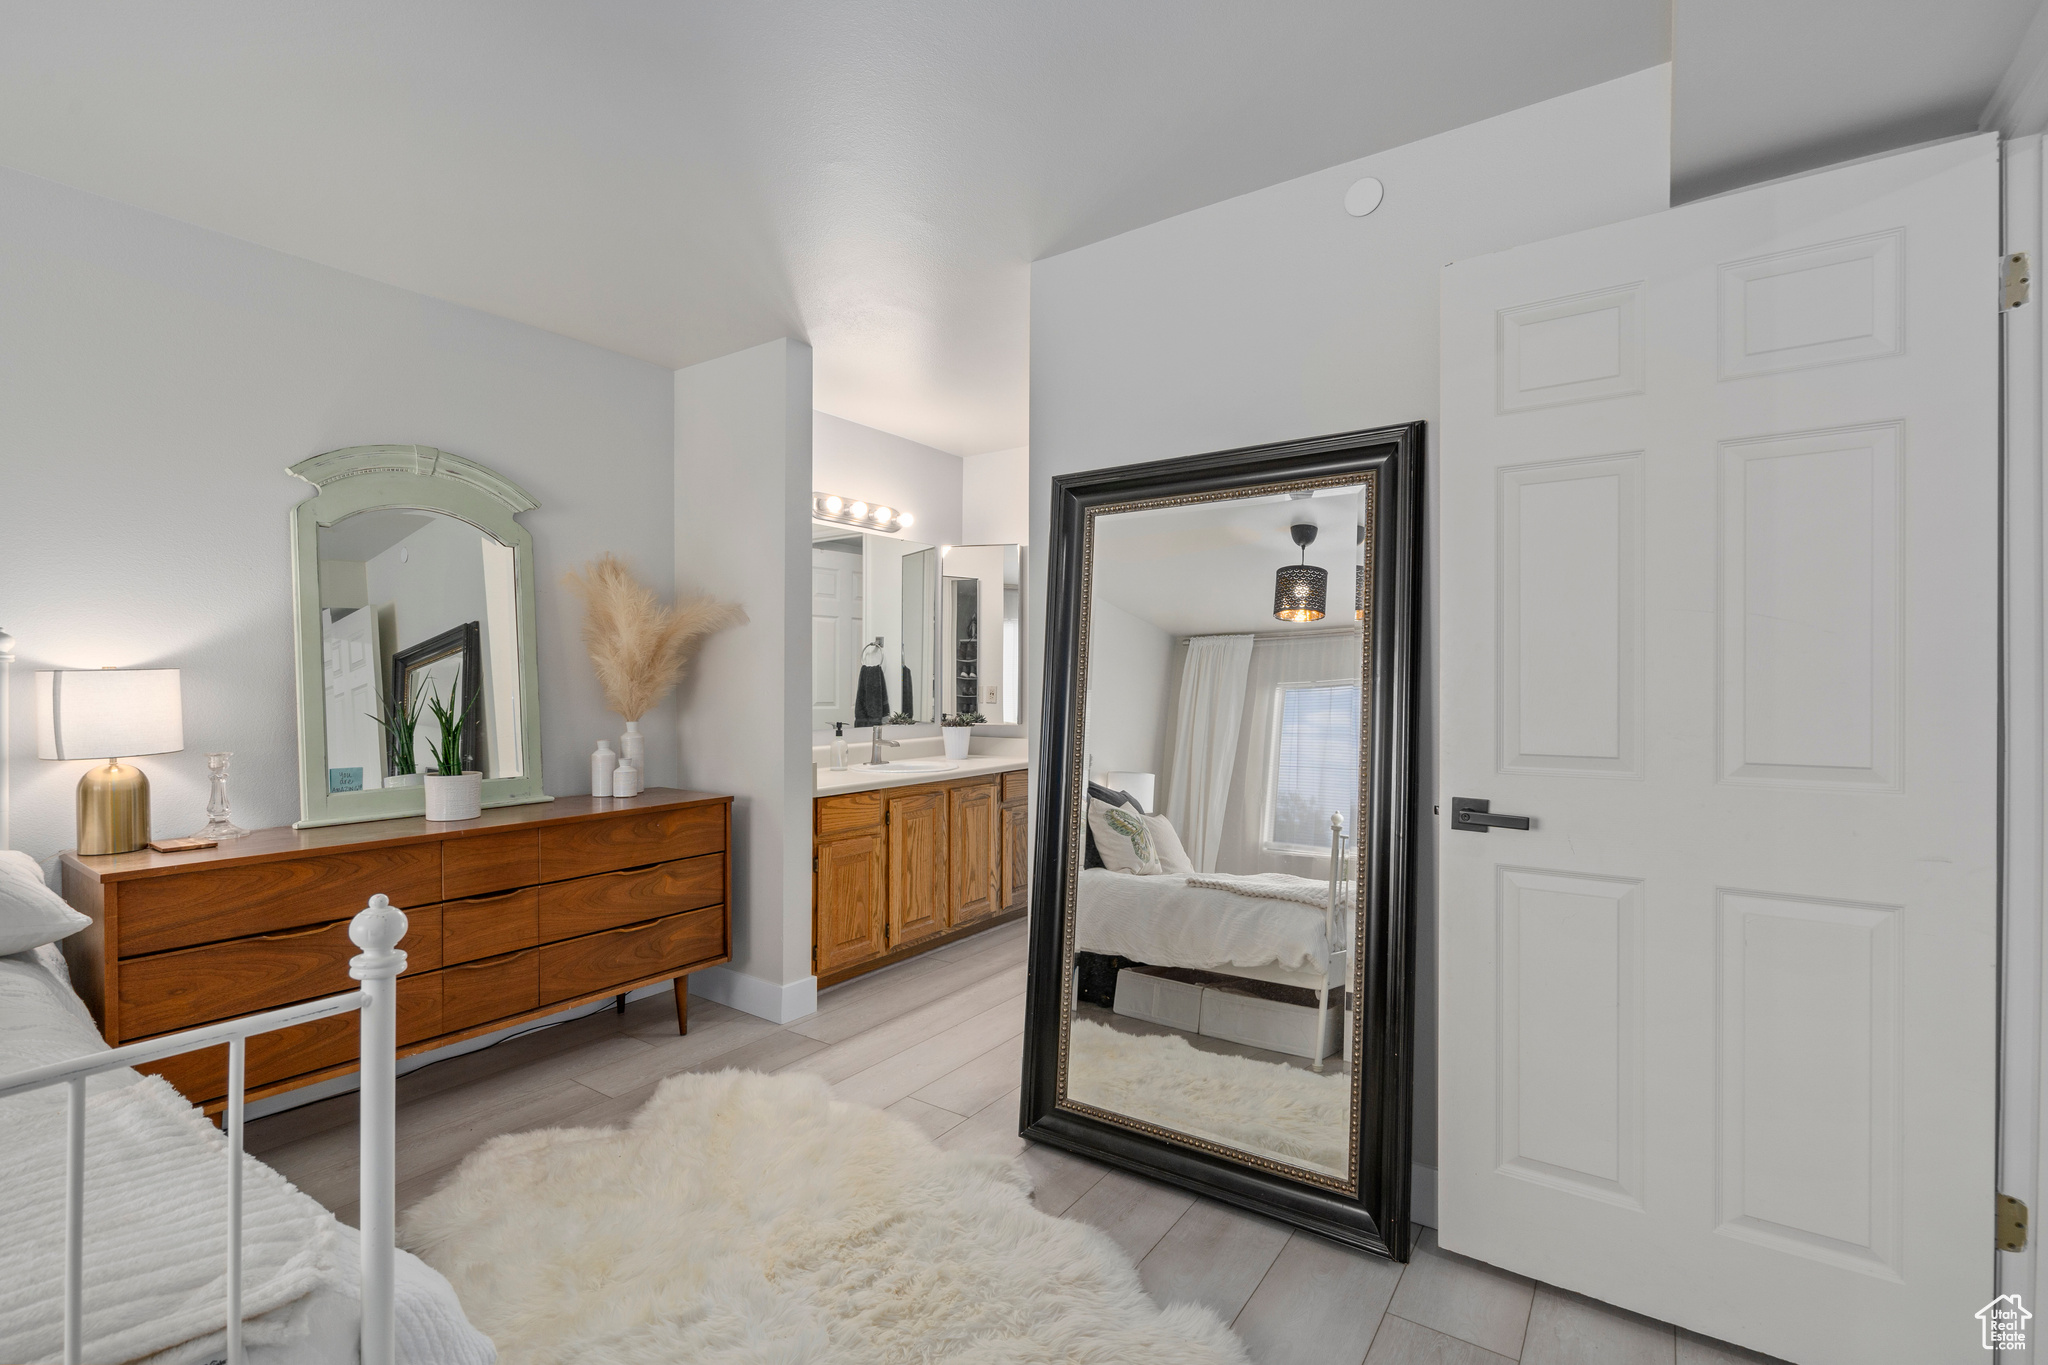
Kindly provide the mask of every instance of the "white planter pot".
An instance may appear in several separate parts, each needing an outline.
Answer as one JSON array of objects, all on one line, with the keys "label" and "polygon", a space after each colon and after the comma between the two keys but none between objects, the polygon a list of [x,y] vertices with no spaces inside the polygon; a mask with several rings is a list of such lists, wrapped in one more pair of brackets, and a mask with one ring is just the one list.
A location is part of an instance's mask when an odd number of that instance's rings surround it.
[{"label": "white planter pot", "polygon": [[952,760],[960,760],[968,757],[972,733],[971,727],[963,726],[941,727],[946,757]]},{"label": "white planter pot", "polygon": [[425,775],[425,818],[434,821],[459,821],[477,818],[481,811],[481,772],[468,771],[458,776]]},{"label": "white planter pot", "polygon": [[383,786],[387,789],[418,787],[423,784],[425,775],[416,773],[387,776],[383,780]]}]

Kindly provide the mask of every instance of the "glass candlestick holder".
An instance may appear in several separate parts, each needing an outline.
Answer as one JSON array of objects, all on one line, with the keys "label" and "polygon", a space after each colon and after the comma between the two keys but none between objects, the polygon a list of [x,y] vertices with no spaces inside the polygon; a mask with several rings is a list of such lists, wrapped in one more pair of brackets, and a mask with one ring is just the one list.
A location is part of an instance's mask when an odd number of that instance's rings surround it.
[{"label": "glass candlestick holder", "polygon": [[224,841],[244,837],[249,831],[232,823],[227,783],[232,752],[213,752],[206,755],[210,778],[210,793],[207,808],[208,819],[206,825],[194,834],[196,838]]}]

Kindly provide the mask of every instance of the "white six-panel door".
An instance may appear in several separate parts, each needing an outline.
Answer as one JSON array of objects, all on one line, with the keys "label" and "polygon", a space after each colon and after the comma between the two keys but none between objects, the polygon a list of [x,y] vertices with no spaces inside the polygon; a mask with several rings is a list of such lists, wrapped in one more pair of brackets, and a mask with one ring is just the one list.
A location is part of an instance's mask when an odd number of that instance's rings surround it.
[{"label": "white six-panel door", "polygon": [[[1440,1235],[1445,1248],[1801,1363],[1912,1365],[1983,1358],[1974,1314],[1992,1295],[1998,692],[1998,153],[1988,135],[1857,164],[1448,267],[1443,280],[1443,417],[1438,439]],[[1533,828],[1473,833],[1452,826],[1452,797],[1482,798]]]}]

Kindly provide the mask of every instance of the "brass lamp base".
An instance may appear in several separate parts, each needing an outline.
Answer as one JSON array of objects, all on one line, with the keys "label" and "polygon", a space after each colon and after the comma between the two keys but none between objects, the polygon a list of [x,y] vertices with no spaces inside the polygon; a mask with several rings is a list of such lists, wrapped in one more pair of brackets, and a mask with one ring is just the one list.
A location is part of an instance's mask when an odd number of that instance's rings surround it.
[{"label": "brass lamp base", "polygon": [[150,797],[148,780],[140,769],[111,760],[105,766],[92,768],[81,778],[77,790],[77,826],[78,854],[86,856],[126,853],[142,848],[150,838]]}]

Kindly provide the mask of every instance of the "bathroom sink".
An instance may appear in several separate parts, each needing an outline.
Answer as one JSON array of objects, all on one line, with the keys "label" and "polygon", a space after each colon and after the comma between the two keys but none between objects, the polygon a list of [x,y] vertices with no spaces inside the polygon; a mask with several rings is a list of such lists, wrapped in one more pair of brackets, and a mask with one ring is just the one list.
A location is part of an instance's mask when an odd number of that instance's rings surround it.
[{"label": "bathroom sink", "polygon": [[880,772],[898,772],[917,773],[940,772],[955,770],[959,765],[952,761],[929,759],[900,759],[881,764],[865,763],[856,765],[859,769]]}]

